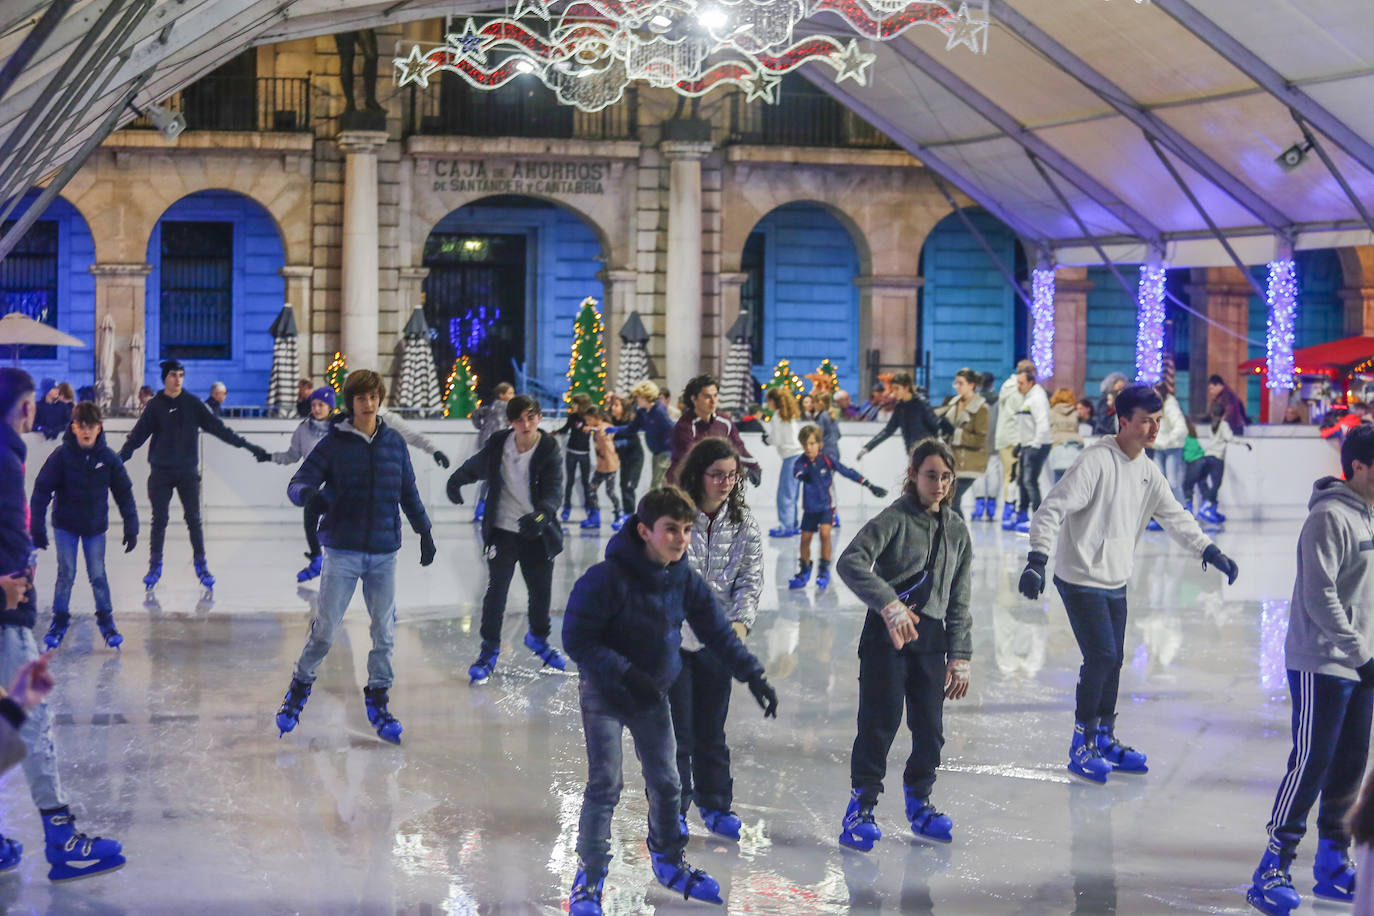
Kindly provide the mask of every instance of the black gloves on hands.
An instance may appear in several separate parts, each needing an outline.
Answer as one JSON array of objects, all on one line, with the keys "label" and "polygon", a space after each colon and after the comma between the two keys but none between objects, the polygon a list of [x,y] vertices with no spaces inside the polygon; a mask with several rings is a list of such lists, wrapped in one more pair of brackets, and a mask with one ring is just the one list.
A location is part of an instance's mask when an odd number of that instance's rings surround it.
[{"label": "black gloves on hands", "polygon": [[442,451],[436,450],[433,454],[433,459],[440,468],[447,469],[450,465],[450,461],[446,455]]},{"label": "black gloves on hands", "polygon": [[745,468],[746,474],[752,485],[756,487],[760,487],[762,478],[761,470],[756,464]]},{"label": "black gloves on hands", "polygon": [[431,565],[435,558],[437,550],[435,542],[431,531],[426,530],[420,537],[420,566],[425,567]]},{"label": "black gloves on hands", "polygon": [[457,505],[463,505],[464,501],[461,492],[461,488],[462,484],[457,481],[457,472],[448,479],[446,490],[447,498],[453,503]]},{"label": "black gloves on hands", "polygon": [[1367,687],[1374,687],[1374,657],[1355,668],[1362,686]]},{"label": "black gloves on hands", "polygon": [[327,509],[327,499],[319,488],[313,487],[307,487],[300,492],[300,503],[303,508],[321,514]]},{"label": "black gloves on hands", "polygon": [[1215,544],[1211,544],[1205,550],[1202,558],[1203,562],[1203,568],[1206,569],[1209,564],[1215,567],[1227,577],[1228,585],[1234,583],[1238,575],[1238,566],[1234,561],[1222,553]]},{"label": "black gloves on hands", "polygon": [[532,540],[538,538],[542,535],[544,523],[546,518],[543,513],[530,512],[518,518],[518,532],[521,537]]},{"label": "black gloves on hands", "polygon": [[35,548],[40,550],[47,549],[49,545],[49,540],[45,526],[35,525],[31,529],[30,537]]},{"label": "black gloves on hands", "polygon": [[122,541],[126,553],[132,552],[135,548],[137,543],[137,533],[125,528]]},{"label": "black gloves on hands", "polygon": [[765,718],[777,718],[778,696],[762,673],[752,675],[748,682],[749,690],[763,710]]},{"label": "black gloves on hands", "polygon": [[272,458],[271,454],[264,448],[255,444],[250,444],[247,449],[259,463],[271,462]]},{"label": "black gloves on hands", "polygon": [[639,710],[644,711],[651,709],[663,700],[663,695],[654,680],[637,667],[631,665],[622,676],[621,683]]},{"label": "black gloves on hands", "polygon": [[1027,564],[1020,578],[1018,587],[1021,594],[1031,600],[1038,600],[1044,590],[1046,578],[1045,569],[1048,558],[1044,553],[1032,552],[1028,555]]},{"label": "black gloves on hands", "polygon": [[887,489],[876,485],[870,482],[866,482],[865,484],[874,495],[879,498],[884,498],[888,493]]}]

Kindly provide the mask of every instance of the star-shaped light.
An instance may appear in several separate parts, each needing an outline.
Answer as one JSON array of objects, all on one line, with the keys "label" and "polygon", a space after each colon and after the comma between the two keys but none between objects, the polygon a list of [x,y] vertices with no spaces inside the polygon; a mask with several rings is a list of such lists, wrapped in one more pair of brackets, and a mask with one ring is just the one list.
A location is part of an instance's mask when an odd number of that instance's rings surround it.
[{"label": "star-shaped light", "polygon": [[781,82],[781,78],[765,71],[756,71],[740,81],[740,85],[745,89],[747,102],[761,100],[768,104],[773,104],[776,98],[775,94]]},{"label": "star-shaped light", "polygon": [[837,70],[836,84],[850,78],[863,87],[867,83],[867,69],[876,61],[876,55],[860,51],[856,39],[851,39],[844,51],[829,58]]},{"label": "star-shaped light", "polygon": [[429,83],[428,77],[434,66],[421,51],[418,45],[413,45],[408,56],[403,58],[393,58],[394,63],[398,70],[397,84],[403,86],[412,83],[416,84],[423,88],[427,88]]},{"label": "star-shaped light", "polygon": [[518,0],[512,17],[517,20],[528,13],[546,21],[550,19],[549,0]]},{"label": "star-shaped light", "polygon": [[961,45],[966,45],[975,53],[982,53],[984,45],[988,23],[987,19],[974,19],[970,17],[967,2],[962,2],[956,16],[952,18],[948,29],[946,51],[952,50]]},{"label": "star-shaped light", "polygon": [[461,33],[447,35],[446,40],[457,56],[469,59],[479,64],[486,65],[486,54],[482,47],[485,39],[478,31],[474,19],[468,18]]}]

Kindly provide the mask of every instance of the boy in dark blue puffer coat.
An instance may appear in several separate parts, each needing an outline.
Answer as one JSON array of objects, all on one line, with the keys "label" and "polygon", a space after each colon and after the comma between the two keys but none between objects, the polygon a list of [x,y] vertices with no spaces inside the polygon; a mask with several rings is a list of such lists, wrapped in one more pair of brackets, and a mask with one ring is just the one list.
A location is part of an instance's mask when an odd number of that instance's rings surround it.
[{"label": "boy in dark blue puffer coat", "polygon": [[663,885],[693,899],[721,903],[718,881],[685,862],[686,833],[679,823],[680,790],[671,717],[666,693],[681,671],[681,632],[684,619],[705,646],[714,652],[737,679],[746,682],[767,716],[776,717],[777,698],[756,658],[743,646],[720,610],[709,586],[683,559],[698,512],[689,497],[674,486],[646,493],[636,512],[608,544],[605,561],[590,568],[573,587],[564,617],[563,640],[566,652],[579,665],[581,710],[587,748],[589,776],[580,817],[577,850],[581,862],[570,895],[569,916],[600,916],[602,891],[610,857],[611,818],[622,787],[622,733],[629,728],[642,767],[649,801],[649,849],[655,878]]},{"label": "boy in dark blue puffer coat", "polygon": [[106,445],[100,408],[92,401],[81,401],[73,410],[71,427],[64,435],[63,444],[49,456],[37,476],[30,502],[30,530],[34,546],[45,550],[49,543],[45,525],[48,503],[55,497],[53,516],[58,565],[50,628],[45,637],[46,648],[55,649],[61,644],[70,623],[69,600],[75,578],[78,545],[84,547],[85,562],[96,606],[96,621],[107,646],[118,648],[123,639],[114,626],[111,596],[105,571],[105,553],[109,495],[113,494],[123,520],[123,543],[126,554],[135,548],[139,526],[130,480],[117,454]]}]

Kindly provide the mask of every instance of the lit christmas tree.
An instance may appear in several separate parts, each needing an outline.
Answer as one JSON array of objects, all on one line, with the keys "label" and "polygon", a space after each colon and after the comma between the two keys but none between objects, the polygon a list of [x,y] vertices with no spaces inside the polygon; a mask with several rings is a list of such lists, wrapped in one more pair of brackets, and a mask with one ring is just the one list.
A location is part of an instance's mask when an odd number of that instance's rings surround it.
[{"label": "lit christmas tree", "polygon": [[469,418],[478,406],[478,399],[476,391],[478,379],[470,364],[467,355],[460,355],[455,361],[446,383],[444,398],[443,416],[449,418]]},{"label": "lit christmas tree", "polygon": [[816,371],[805,376],[813,383],[812,392],[823,391],[834,392],[838,389],[837,370],[831,361],[827,358],[818,366]]},{"label": "lit christmas tree", "polygon": [[326,380],[334,389],[337,395],[341,393],[348,372],[346,358],[338,350],[326,370]]},{"label": "lit christmas tree", "polygon": [[787,388],[799,400],[805,392],[805,382],[792,371],[789,360],[783,358],[777,365],[770,380],[765,384],[765,388]]},{"label": "lit christmas tree", "polygon": [[605,403],[606,366],[603,339],[604,330],[600,313],[596,310],[597,300],[589,296],[582,301],[575,325],[575,337],[571,349],[569,369],[566,376],[570,385],[564,396],[564,401],[569,404],[575,394],[587,394],[595,406],[600,407]]}]

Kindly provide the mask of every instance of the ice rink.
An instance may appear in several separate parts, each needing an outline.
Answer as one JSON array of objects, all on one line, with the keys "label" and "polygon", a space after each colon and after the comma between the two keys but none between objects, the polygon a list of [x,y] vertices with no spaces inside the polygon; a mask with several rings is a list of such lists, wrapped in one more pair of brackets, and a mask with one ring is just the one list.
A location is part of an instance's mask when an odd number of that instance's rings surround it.
[{"label": "ice rink", "polygon": [[[523,585],[513,587],[500,664],[488,685],[470,689],[465,671],[477,653],[477,609],[486,576],[471,525],[440,525],[438,561],[422,572],[413,534],[402,549],[393,711],[406,728],[400,748],[378,741],[366,723],[361,699],[368,630],[358,595],[296,731],[279,741],[273,719],[302,643],[315,590],[295,585],[303,544],[298,524],[211,528],[209,558],[218,582],[212,601],[202,600],[175,511],[163,583],[147,604],[140,582],[147,550],[108,556],[123,652],[100,645],[83,570],[73,595],[73,627],[55,659],[57,736],[64,780],[82,829],[122,840],[129,865],[113,875],[56,886],[47,881],[38,819],[19,769],[5,778],[3,831],[27,846],[19,871],[0,877],[0,903],[11,913],[561,913],[576,864],[573,848],[585,767],[574,675],[541,670],[524,646]],[[798,541],[770,541],[766,547],[767,585],[757,627],[748,639],[782,698],[779,719],[765,722],[742,684],[736,689],[730,722],[737,810],[747,825],[739,844],[709,838],[694,811],[688,859],[720,879],[729,913],[1145,914],[1248,911],[1243,892],[1264,845],[1264,827],[1286,756],[1289,708],[1282,652],[1298,522],[1232,523],[1216,538],[1242,570],[1233,588],[1159,533],[1144,536],[1132,585],[1119,735],[1149,755],[1150,773],[1093,787],[1070,781],[1065,766],[1078,655],[1057,594],[1039,606],[1014,593],[1027,542],[992,525],[973,523],[975,650],[969,699],[947,704],[944,766],[932,800],[955,820],[955,843],[937,848],[914,842],[901,814],[902,736],[894,747],[877,819],[886,836],[871,854],[844,851],[835,840],[848,793],[848,757],[856,726],[857,642],[865,611],[837,578],[827,592],[787,590]],[[704,904],[683,902],[653,882],[644,845],[646,806],[637,765],[627,752],[626,787],[615,821],[614,853],[604,901],[607,914],[719,912]],[[586,537],[574,526],[554,580],[555,643],[564,599],[577,575],[601,556],[608,535]],[[54,558],[41,554],[39,638],[48,625]],[[1312,838],[1300,851],[1292,873],[1310,911]],[[836,553],[858,526],[858,511],[846,511]]]}]

